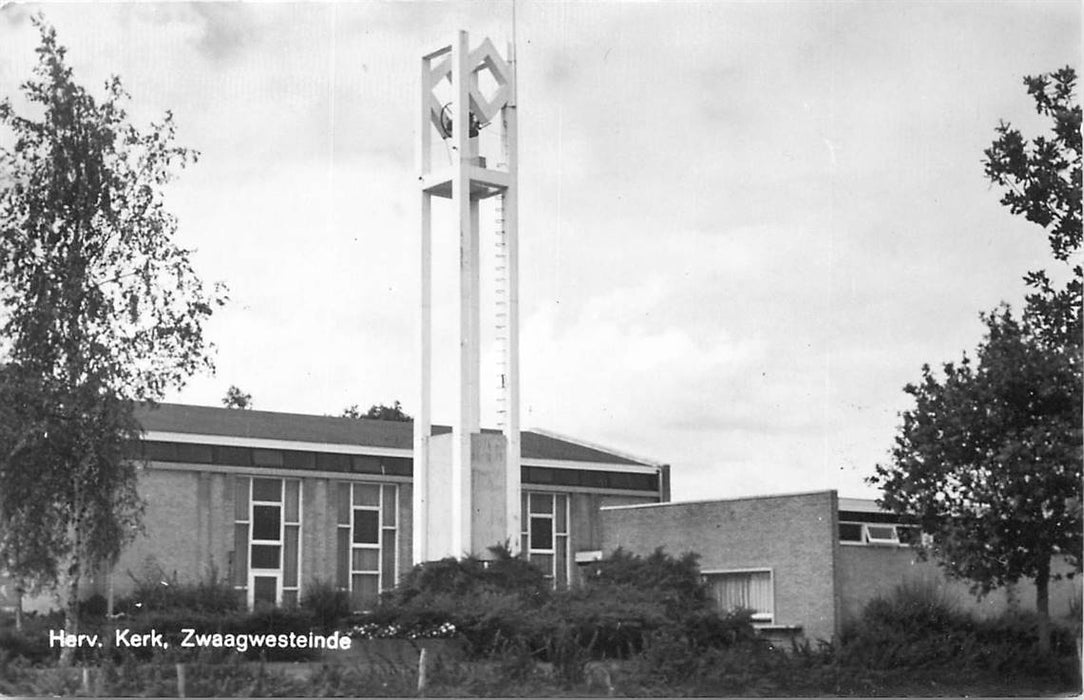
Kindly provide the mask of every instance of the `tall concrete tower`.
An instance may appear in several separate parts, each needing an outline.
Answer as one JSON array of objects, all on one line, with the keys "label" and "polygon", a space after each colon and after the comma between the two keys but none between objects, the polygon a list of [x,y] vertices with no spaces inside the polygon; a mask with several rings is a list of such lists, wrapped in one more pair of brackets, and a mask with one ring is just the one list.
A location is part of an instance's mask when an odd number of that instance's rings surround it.
[{"label": "tall concrete tower", "polygon": [[[487,547],[506,540],[517,550],[520,542],[520,436],[519,425],[516,111],[513,46],[504,59],[488,38],[472,49],[467,32],[460,30],[454,43],[422,56],[419,159],[421,259],[421,398],[414,428],[413,554],[416,562],[469,553],[484,555]],[[458,345],[453,384],[458,395],[450,434],[432,435],[432,197],[451,199],[459,241],[458,301],[456,307]],[[485,379],[497,383],[497,412],[500,431],[481,431],[482,333],[480,200],[497,197],[496,203],[494,288],[496,303],[490,318],[497,345],[497,371]],[[434,164],[434,140],[444,139],[450,164]]]}]

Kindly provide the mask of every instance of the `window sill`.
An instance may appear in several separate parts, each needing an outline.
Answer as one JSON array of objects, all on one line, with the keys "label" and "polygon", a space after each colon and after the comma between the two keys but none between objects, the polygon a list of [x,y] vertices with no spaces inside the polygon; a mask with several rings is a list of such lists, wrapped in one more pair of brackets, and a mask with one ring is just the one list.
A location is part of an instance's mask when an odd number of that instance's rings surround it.
[{"label": "window sill", "polygon": [[803,629],[802,625],[766,623],[753,623],[754,629],[760,632],[775,633],[801,633]]}]

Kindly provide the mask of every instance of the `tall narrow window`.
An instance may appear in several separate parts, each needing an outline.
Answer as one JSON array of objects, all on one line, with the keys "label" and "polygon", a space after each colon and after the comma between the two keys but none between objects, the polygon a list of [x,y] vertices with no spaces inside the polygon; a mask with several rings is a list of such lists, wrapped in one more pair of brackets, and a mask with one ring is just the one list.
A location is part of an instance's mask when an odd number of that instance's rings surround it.
[{"label": "tall narrow window", "polygon": [[362,609],[375,603],[380,592],[392,588],[396,584],[397,556],[396,552],[398,510],[396,485],[367,483],[338,483],[337,488],[337,583],[339,587],[350,591],[353,607]]},{"label": "tall narrow window", "polygon": [[236,479],[234,496],[235,512],[233,581],[236,588],[245,589],[248,605],[296,605],[300,590],[300,482],[296,480],[240,477]]},{"label": "tall narrow window", "polygon": [[568,496],[564,494],[542,493],[524,493],[522,497],[522,517],[521,546],[530,561],[540,568],[553,582],[555,586],[562,587],[567,586],[569,573],[568,548],[569,529],[568,524]]}]

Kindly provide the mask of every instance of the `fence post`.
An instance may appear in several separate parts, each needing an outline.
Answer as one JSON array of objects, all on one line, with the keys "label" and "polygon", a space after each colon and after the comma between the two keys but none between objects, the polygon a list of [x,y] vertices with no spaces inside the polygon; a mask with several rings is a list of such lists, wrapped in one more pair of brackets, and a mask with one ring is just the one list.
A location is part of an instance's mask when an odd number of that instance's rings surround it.
[{"label": "fence post", "polygon": [[179,698],[186,698],[186,692],[185,667],[183,663],[176,663],[177,683],[177,692]]},{"label": "fence post", "polygon": [[427,683],[427,649],[423,646],[419,655],[418,680],[417,690],[420,695],[424,695]]},{"label": "fence post", "polygon": [[90,669],[86,666],[82,666],[82,692],[86,695],[90,695]]}]

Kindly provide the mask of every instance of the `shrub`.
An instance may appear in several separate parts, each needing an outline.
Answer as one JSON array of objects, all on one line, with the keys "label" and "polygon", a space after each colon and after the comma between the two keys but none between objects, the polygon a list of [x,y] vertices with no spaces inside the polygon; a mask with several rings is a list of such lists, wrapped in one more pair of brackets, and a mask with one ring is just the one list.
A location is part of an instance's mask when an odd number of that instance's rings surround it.
[{"label": "shrub", "polygon": [[845,627],[838,651],[839,661],[848,666],[874,670],[925,669],[951,669],[1071,678],[1075,649],[1071,631],[1057,627],[1053,629],[1051,654],[1039,653],[1037,622],[1034,614],[1011,611],[996,618],[981,620],[964,611],[933,582],[908,582],[897,587],[892,595],[875,599],[867,604],[859,619]]},{"label": "shrub", "polygon": [[301,608],[309,612],[314,622],[320,629],[327,631],[333,629],[348,617],[351,611],[351,603],[349,593],[340,589],[328,581],[316,580],[307,585],[301,600]]},{"label": "shrub", "polygon": [[167,577],[160,567],[152,562],[145,565],[139,577],[128,572],[134,583],[133,594],[118,601],[115,607],[116,612],[133,615],[143,611],[155,611],[176,610],[215,613],[236,612],[241,606],[241,596],[231,583],[217,575],[217,570],[212,567],[207,577],[196,582],[181,582],[175,573]]},{"label": "shrub", "polygon": [[33,664],[45,663],[55,658],[57,654],[49,647],[47,633],[18,631],[10,627],[0,628],[0,655],[4,660],[19,658]]},{"label": "shrub", "polygon": [[105,597],[100,594],[96,593],[84,600],[80,601],[79,608],[79,614],[81,619],[92,618],[102,618],[108,613],[108,602]]},{"label": "shrub", "polygon": [[673,624],[674,620],[668,616],[665,605],[648,592],[623,584],[603,587],[572,589],[556,594],[549,606],[552,629],[545,631],[551,635],[559,631],[562,638],[574,638],[588,653],[591,658],[626,658],[640,651],[643,646],[645,635],[654,630]]},{"label": "shrub", "polygon": [[586,586],[555,592],[535,566],[496,549],[497,559],[485,565],[475,557],[458,560],[449,558],[416,566],[395,591],[385,596],[375,611],[351,618],[357,634],[369,637],[390,633],[409,638],[424,636],[427,630],[453,628],[473,657],[500,658],[517,667],[527,659],[552,663],[558,679],[567,687],[583,681],[585,664],[593,660],[629,658],[642,652],[648,639],[662,632],[680,640],[683,658],[707,649],[744,643],[755,638],[749,615],[718,615],[700,577],[695,553],[673,558],[660,549],[645,558],[619,551],[596,565]]},{"label": "shrub", "polygon": [[57,657],[58,652],[48,646],[48,630],[62,628],[64,624],[63,612],[55,611],[47,614],[29,613],[24,615],[22,632],[14,629],[14,617],[6,618],[0,628],[0,656],[10,659],[20,658],[32,664],[44,663]]},{"label": "shrub", "polygon": [[539,626],[539,607],[523,600],[519,595],[489,590],[481,590],[466,594],[445,593],[418,595],[401,605],[390,603],[380,605],[372,612],[352,618],[356,629],[369,625],[395,629],[401,637],[409,638],[427,630],[438,629],[447,624],[454,626],[458,637],[467,642],[468,652],[473,656],[488,656],[510,647],[537,646],[536,631]]},{"label": "shrub", "polygon": [[570,590],[558,596],[558,604],[564,608],[563,616],[576,622],[581,629],[581,638],[591,639],[595,658],[626,658],[642,650],[648,637],[657,631],[679,638],[696,650],[731,645],[755,637],[749,614],[719,615],[699,572],[698,555],[689,552],[676,559],[659,548],[645,558],[618,549],[609,557],[595,564],[583,588]]},{"label": "shrub", "polygon": [[1077,659],[1073,631],[1056,625],[1051,628],[1051,646],[1049,654],[1040,653],[1037,615],[1033,612],[1018,611],[1005,614],[976,623],[974,649],[969,659],[970,665],[977,668],[1006,673],[1040,676],[1052,676],[1068,680],[1074,680]]},{"label": "shrub", "polygon": [[712,603],[707,584],[702,581],[699,569],[699,555],[688,551],[677,559],[668,554],[660,547],[647,557],[631,554],[619,548],[608,557],[594,564],[586,577],[586,586],[591,589],[610,589],[614,587],[625,587],[645,593],[666,606],[668,613],[672,615],[710,607]]},{"label": "shrub", "polygon": [[543,573],[524,558],[512,556],[505,544],[489,548],[495,559],[485,561],[474,556],[457,559],[450,557],[417,565],[405,575],[397,587],[385,596],[385,603],[396,606],[422,602],[429,597],[450,594],[465,596],[485,592],[513,594],[525,599],[540,602],[548,597],[550,586]]}]

